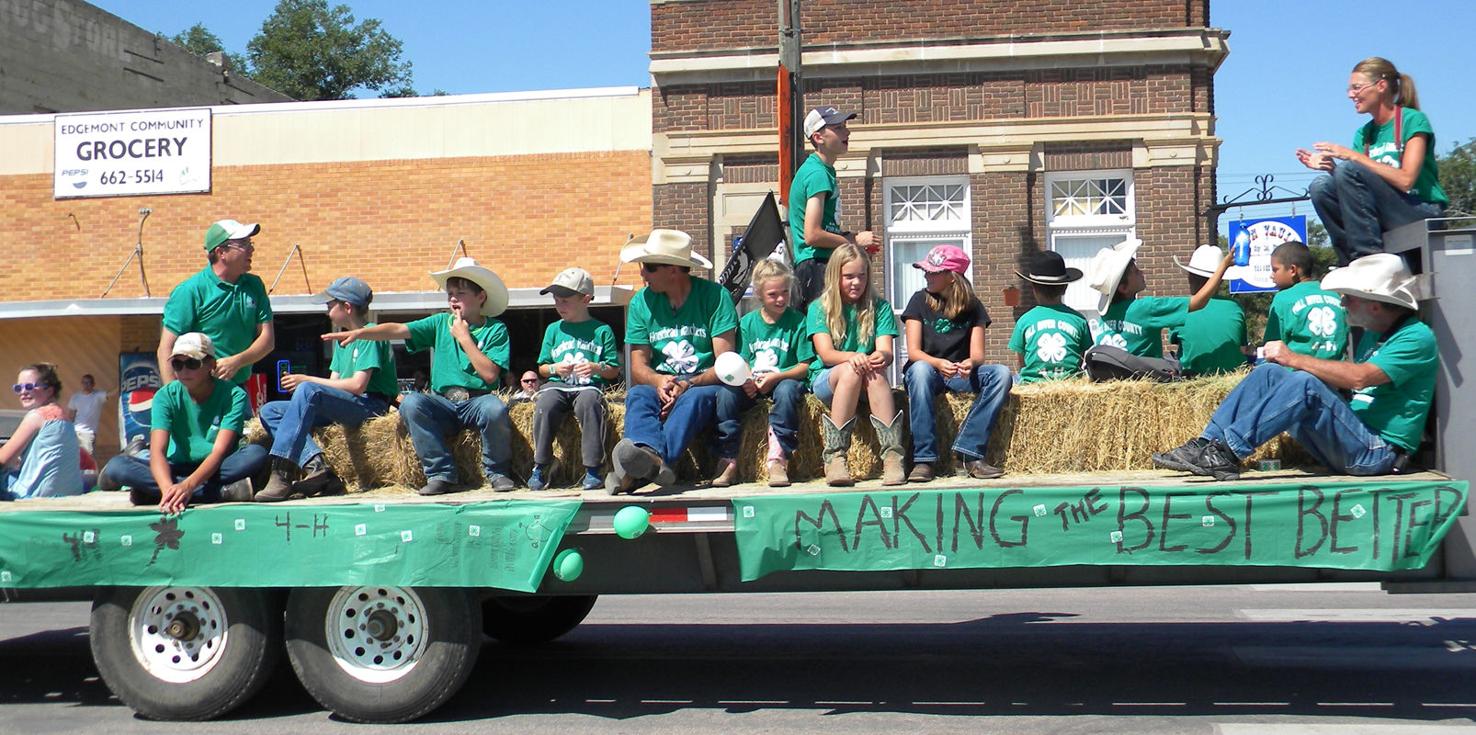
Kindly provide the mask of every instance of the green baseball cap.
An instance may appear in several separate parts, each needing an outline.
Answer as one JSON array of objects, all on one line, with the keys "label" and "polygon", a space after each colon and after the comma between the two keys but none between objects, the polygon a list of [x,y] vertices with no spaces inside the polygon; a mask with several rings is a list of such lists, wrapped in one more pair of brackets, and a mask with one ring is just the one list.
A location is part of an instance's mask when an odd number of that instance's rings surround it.
[{"label": "green baseball cap", "polygon": [[227,219],[215,222],[208,228],[204,238],[204,248],[208,253],[228,241],[242,239],[253,236],[260,231],[260,224],[243,224],[235,220]]}]

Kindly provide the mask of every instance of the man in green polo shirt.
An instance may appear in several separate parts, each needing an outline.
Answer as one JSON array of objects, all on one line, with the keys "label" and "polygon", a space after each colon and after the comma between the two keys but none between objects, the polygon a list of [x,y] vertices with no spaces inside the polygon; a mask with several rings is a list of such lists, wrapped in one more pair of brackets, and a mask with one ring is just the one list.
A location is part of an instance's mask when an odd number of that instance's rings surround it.
[{"label": "man in green polo shirt", "polygon": [[856,113],[844,113],[830,106],[811,110],[804,120],[804,133],[815,149],[794,174],[788,197],[790,237],[799,296],[794,306],[801,313],[823,291],[825,269],[833,249],[847,243],[855,244],[874,254],[879,246],[871,230],[854,233],[843,231],[839,224],[840,209],[838,183],[835,167],[836,160],[849,149],[850,132],[846,122],[856,117]]},{"label": "man in green polo shirt", "polygon": [[179,335],[189,332],[202,332],[211,338],[217,351],[216,375],[240,386],[250,377],[252,364],[270,354],[274,347],[273,316],[265,286],[260,278],[250,273],[254,248],[251,238],[261,230],[259,224],[244,224],[230,219],[214,222],[205,233],[204,248],[209,262],[206,267],[177,286],[171,293],[165,305],[157,354],[161,381],[166,384],[176,378],[169,364],[173,344]]}]

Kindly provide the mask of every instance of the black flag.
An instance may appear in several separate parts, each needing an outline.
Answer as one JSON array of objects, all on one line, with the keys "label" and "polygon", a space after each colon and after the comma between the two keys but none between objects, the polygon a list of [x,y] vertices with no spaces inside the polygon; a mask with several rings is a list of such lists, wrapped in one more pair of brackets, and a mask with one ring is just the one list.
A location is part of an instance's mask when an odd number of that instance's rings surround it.
[{"label": "black flag", "polygon": [[735,303],[739,301],[748,287],[748,283],[754,264],[772,254],[780,242],[785,241],[785,229],[779,217],[778,209],[772,191],[765,198],[742,234],[741,246],[735,250],[719,276],[718,281],[731,295]]}]

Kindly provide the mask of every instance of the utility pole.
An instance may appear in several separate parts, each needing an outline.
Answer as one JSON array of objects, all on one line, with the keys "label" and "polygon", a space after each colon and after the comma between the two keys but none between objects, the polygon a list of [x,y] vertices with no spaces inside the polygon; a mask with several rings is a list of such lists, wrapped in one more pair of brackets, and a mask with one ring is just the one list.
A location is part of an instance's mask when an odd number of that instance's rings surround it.
[{"label": "utility pole", "polygon": [[802,78],[802,57],[801,0],[777,0],[779,24],[779,66],[777,74],[777,103],[779,143],[779,193],[781,201],[786,204],[793,174],[804,160],[806,143],[803,134],[804,108]]}]

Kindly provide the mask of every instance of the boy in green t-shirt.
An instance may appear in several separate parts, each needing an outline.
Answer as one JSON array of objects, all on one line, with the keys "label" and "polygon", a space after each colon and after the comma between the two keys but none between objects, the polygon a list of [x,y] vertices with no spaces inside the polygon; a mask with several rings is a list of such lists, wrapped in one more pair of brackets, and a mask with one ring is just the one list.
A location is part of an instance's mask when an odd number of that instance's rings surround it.
[{"label": "boy in green t-shirt", "polygon": [[508,291],[498,276],[469,257],[462,257],[448,270],[429,274],[445,289],[450,310],[408,323],[384,323],[322,336],[346,347],[358,340],[405,340],[408,352],[432,351],[430,382],[432,393],[409,393],[403,398],[399,411],[421,463],[428,484],[418,490],[421,495],[438,495],[464,489],[446,439],[464,428],[478,429],[481,440],[482,470],[493,491],[509,491],[518,485],[510,475],[511,429],[505,404],[494,392],[511,359],[506,325],[494,318],[507,309]]},{"label": "boy in green t-shirt", "polygon": [[1068,378],[1080,373],[1082,356],[1091,345],[1091,337],[1087,321],[1080,313],[1061,303],[1068,284],[1082,278],[1080,269],[1066,267],[1061,255],[1053,250],[1035,253],[1026,272],[1016,271],[1016,275],[1030,283],[1036,305],[1017,320],[1008,348],[1020,355],[1019,383],[1028,383]]},{"label": "boy in green t-shirt", "polygon": [[1168,297],[1138,296],[1146,287],[1146,279],[1134,259],[1143,242],[1134,238],[1129,238],[1115,246],[1101,249],[1093,258],[1087,270],[1086,284],[1099,293],[1097,312],[1089,321],[1095,345],[1083,356],[1084,367],[1094,380],[1149,376],[1176,376],[1182,371],[1177,360],[1163,358],[1162,330],[1183,326],[1189,313],[1200,310],[1209,302],[1232,261],[1228,254],[1221,258],[1217,268],[1192,297]]},{"label": "boy in green t-shirt", "polygon": [[250,479],[266,463],[267,449],[255,443],[240,447],[238,440],[251,411],[246,391],[228,380],[216,377],[217,362],[213,341],[203,333],[192,332],[179,335],[172,343],[169,361],[176,379],[160,388],[152,400],[149,455],[147,459],[125,454],[114,457],[99,475],[99,490],[128,486],[134,505],[158,503],[161,513],[181,512],[191,502],[247,501],[251,499]]},{"label": "boy in green t-shirt", "polygon": [[[292,373],[280,376],[282,389],[293,393],[289,400],[268,402],[259,409],[263,427],[273,438],[272,448],[273,468],[268,484],[253,498],[258,502],[280,502],[295,494],[311,496],[342,490],[342,482],[325,463],[321,449],[310,435],[314,429],[336,423],[354,428],[371,418],[385,414],[399,393],[392,346],[386,342],[366,342],[348,346],[334,345],[328,378]],[[328,317],[335,330],[352,330],[374,325],[366,321],[373,293],[367,283],[350,275],[335,280],[320,296],[326,300]],[[304,477],[293,483],[293,476],[300,470]]]},{"label": "boy in green t-shirt", "polygon": [[1301,242],[1289,241],[1278,246],[1271,254],[1272,280],[1280,290],[1272,300],[1268,312],[1263,342],[1282,341],[1291,351],[1326,360],[1342,359],[1347,345],[1347,317],[1339,295],[1322,289],[1321,285],[1312,278],[1314,262],[1310,249]]},{"label": "boy in green t-shirt", "polygon": [[[1243,309],[1233,300],[1219,296],[1212,291],[1210,299],[1200,309],[1187,313],[1182,326],[1170,329],[1169,340],[1178,346],[1181,372],[1188,377],[1232,372],[1246,365],[1246,329]],[[1218,246],[1206,245],[1197,248],[1187,265],[1174,258],[1176,265],[1187,273],[1189,291],[1196,294],[1202,290],[1222,262],[1230,262]]]},{"label": "boy in green t-shirt", "polygon": [[850,132],[846,122],[857,117],[856,113],[845,113],[832,106],[812,109],[806,116],[803,127],[804,134],[815,150],[794,173],[787,201],[791,245],[798,291],[795,307],[802,312],[823,291],[826,266],[834,249],[847,243],[854,244],[874,255],[879,245],[873,231],[851,232],[841,230],[839,192],[835,164],[840,155],[848,151]]},{"label": "boy in green t-shirt", "polygon": [[527,485],[534,491],[546,489],[552,480],[552,446],[555,435],[572,408],[581,431],[581,458],[585,471],[579,487],[587,491],[602,487],[608,409],[602,390],[621,377],[620,361],[613,331],[608,325],[590,317],[589,305],[593,298],[594,284],[591,275],[581,268],[569,268],[558,274],[550,285],[539,292],[544,295],[552,295],[560,319],[547,327],[538,359],[537,374],[549,380],[539,390],[534,400],[533,441],[534,466]]}]

